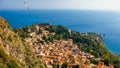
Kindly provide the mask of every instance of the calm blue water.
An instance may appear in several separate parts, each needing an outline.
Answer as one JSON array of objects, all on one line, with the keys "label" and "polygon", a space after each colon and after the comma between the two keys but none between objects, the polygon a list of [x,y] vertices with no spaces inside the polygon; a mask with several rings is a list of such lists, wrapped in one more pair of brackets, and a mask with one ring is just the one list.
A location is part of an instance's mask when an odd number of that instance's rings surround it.
[{"label": "calm blue water", "polygon": [[102,11],[94,11],[78,10],[0,10],[0,16],[4,17],[12,27],[13,29],[16,28],[25,26],[30,25],[36,23],[42,22],[43,23],[51,23],[55,25],[63,25],[73,30],[81,32],[96,32],[104,34],[106,34],[105,38],[104,36],[105,43],[109,50],[114,51],[112,52],[120,53],[120,39],[119,41],[120,37],[120,13],[116,12]]}]

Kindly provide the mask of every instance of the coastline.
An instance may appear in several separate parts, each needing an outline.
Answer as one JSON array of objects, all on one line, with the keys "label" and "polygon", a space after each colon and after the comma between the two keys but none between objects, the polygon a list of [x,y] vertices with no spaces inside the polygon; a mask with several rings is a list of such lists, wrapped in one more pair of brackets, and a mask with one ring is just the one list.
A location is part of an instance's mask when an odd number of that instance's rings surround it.
[{"label": "coastline", "polygon": [[[20,27],[25,27],[25,26],[40,22],[46,22],[53,23],[55,25],[63,25],[67,27],[72,30],[74,30],[80,32],[92,32],[101,33],[101,34],[105,33],[106,35],[104,39],[105,43],[107,47],[108,48],[113,52],[118,53],[120,52],[119,49],[120,48],[118,39],[119,35],[119,31],[118,30],[117,32],[115,27],[110,27],[111,25],[115,25],[115,23],[117,24],[116,20],[114,23],[114,18],[115,20],[117,15],[119,18],[119,13],[114,13],[108,12],[110,13],[106,13],[99,11],[98,12],[96,11],[90,12],[82,10],[76,10],[72,11],[72,12],[68,10],[70,12],[66,12],[63,10],[59,11],[55,10],[50,10],[50,12],[46,10],[45,9],[43,13],[42,10],[36,10],[36,14],[35,12],[27,11],[22,10],[22,13],[21,11],[15,12],[13,11],[9,12],[9,10],[5,12],[1,12],[0,10],[0,16],[4,17],[12,27],[13,29]],[[16,20],[13,19],[16,18]],[[76,12],[78,13],[75,13]],[[22,19],[23,18],[25,19]]]}]

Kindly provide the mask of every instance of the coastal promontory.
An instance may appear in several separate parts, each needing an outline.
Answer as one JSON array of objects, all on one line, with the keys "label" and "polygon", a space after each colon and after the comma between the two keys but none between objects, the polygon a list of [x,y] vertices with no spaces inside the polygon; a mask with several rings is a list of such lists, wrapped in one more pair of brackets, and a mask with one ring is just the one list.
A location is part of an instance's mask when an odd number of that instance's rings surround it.
[{"label": "coastal promontory", "polygon": [[54,25],[47,23],[42,23],[34,24],[29,26],[18,28],[17,28],[13,30],[10,26],[6,21],[5,19],[1,18],[0,19],[0,68],[2,67],[3,68],[59,68],[57,67],[64,68],[103,68],[101,67],[108,68],[119,68],[120,64],[120,57],[109,51],[105,45],[103,39],[103,35],[98,33],[93,32],[89,32],[83,33],[72,30],[65,27],[61,25]]}]

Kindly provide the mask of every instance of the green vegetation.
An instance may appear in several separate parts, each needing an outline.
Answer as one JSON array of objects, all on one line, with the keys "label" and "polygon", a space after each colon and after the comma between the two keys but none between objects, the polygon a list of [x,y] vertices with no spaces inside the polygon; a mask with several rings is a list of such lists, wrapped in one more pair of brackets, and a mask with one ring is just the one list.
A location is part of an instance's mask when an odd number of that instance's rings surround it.
[{"label": "green vegetation", "polygon": [[[100,57],[104,59],[105,60],[105,64],[108,65],[109,63],[112,64],[116,65],[120,64],[120,58],[109,51],[105,46],[103,41],[102,36],[101,34],[91,33],[93,32],[89,33],[81,33],[74,31],[69,31],[69,29],[67,29],[67,28],[60,25],[57,26],[51,25],[47,23],[45,24],[37,24],[23,28],[24,29],[20,28],[19,30],[19,28],[15,30],[16,34],[18,31],[18,35],[24,38],[23,34],[24,35],[28,33],[27,32],[28,28],[33,31],[30,32],[36,32],[40,33],[36,30],[36,26],[35,28],[36,25],[41,25],[40,27],[46,28],[44,29],[48,31],[51,33],[53,33],[53,32],[57,34],[53,36],[54,35],[49,35],[48,37],[44,36],[43,38],[45,42],[52,42],[53,40],[57,40],[61,39],[62,40],[73,39],[74,44],[80,45],[79,46],[79,48],[83,51],[87,53],[89,53],[93,55],[98,58],[100,58]],[[41,39],[40,41],[39,39],[38,42],[42,43]],[[93,61],[93,63],[97,63],[97,61]],[[28,35],[24,37],[30,36]],[[47,28],[45,27],[48,26]],[[82,36],[83,35],[85,36]]]},{"label": "green vegetation", "polygon": [[65,62],[62,64],[62,68],[67,68],[67,62]]},{"label": "green vegetation", "polygon": [[0,44],[0,59],[3,59],[1,60],[0,61],[0,62],[7,61],[8,61],[8,57],[9,58],[7,54],[6,54],[4,49]]},{"label": "green vegetation", "polygon": [[44,64],[40,64],[40,68],[46,68]]},{"label": "green vegetation", "polygon": [[18,64],[16,62],[12,61],[12,62],[7,63],[8,68],[19,68]]}]

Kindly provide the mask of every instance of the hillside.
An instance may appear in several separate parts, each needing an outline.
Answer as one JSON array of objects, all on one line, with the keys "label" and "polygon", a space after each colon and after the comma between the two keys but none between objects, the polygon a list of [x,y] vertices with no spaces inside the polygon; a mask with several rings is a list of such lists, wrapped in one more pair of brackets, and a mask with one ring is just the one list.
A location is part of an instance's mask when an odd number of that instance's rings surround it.
[{"label": "hillside", "polygon": [[[105,47],[104,42],[102,38],[103,38],[103,35],[96,33],[91,32],[89,33],[81,33],[74,31],[71,30],[65,27],[60,25],[56,26],[48,23],[43,23],[41,24],[37,24],[29,26],[23,28],[19,28],[15,29],[15,32],[21,37],[25,39],[26,39],[26,40],[29,44],[34,46],[37,47],[38,47],[36,54],[41,54],[41,47],[39,46],[43,45],[43,46],[47,45],[49,46],[51,44],[55,45],[60,44],[58,45],[66,44],[61,42],[63,44],[56,43],[53,41],[69,41],[67,40],[72,39],[73,41],[73,45],[77,45],[80,50],[79,51],[83,52],[79,54],[81,55],[81,57],[83,56],[83,53],[85,53],[85,55],[88,53],[92,55],[94,55],[95,59],[93,59],[89,58],[91,59],[87,59],[91,61],[89,62],[97,65],[99,62],[98,58],[99,59],[103,59],[104,60],[104,64],[107,66],[114,65],[115,68],[118,68],[120,63],[120,58],[114,54],[112,53]],[[81,59],[80,57],[78,58],[82,60],[82,57]],[[57,46],[58,48],[60,47],[58,46]],[[47,59],[49,59],[48,57]],[[84,64],[86,64],[85,62]],[[54,47],[53,48],[54,50]]]},{"label": "hillside", "polygon": [[30,68],[28,67],[33,68],[35,68],[35,65],[37,68],[38,63],[37,65],[38,61],[36,61],[36,56],[34,56],[34,52],[33,48],[24,41],[25,40],[21,38],[15,33],[14,32],[9,25],[4,19],[0,17],[0,68]]}]

